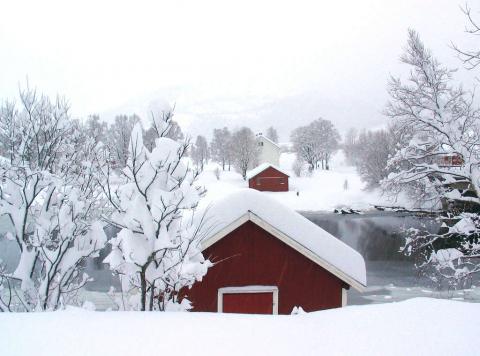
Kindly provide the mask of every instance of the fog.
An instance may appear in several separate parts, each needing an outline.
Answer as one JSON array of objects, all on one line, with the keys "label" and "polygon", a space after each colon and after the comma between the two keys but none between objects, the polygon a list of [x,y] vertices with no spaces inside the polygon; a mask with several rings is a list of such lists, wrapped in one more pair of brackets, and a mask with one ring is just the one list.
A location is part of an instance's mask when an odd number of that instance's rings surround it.
[{"label": "fog", "polygon": [[[464,4],[453,0],[409,0],[325,1],[267,2],[247,1],[236,3],[217,1],[201,1],[70,2],[48,1],[11,1],[3,3],[0,27],[0,99],[12,98],[27,82],[50,95],[63,94],[69,99],[73,116],[82,117],[96,113],[106,120],[112,120],[115,115],[135,113],[147,118],[149,105],[157,100],[166,100],[175,105],[177,117],[185,131],[193,135],[209,133],[215,127],[248,125],[258,132],[271,125],[278,127],[281,140],[287,140],[292,129],[320,117],[333,121],[342,132],[349,127],[381,127],[387,123],[381,112],[387,98],[385,87],[389,75],[406,74],[399,60],[409,27],[415,28],[441,61],[453,67],[462,67],[449,45],[452,41],[465,46],[469,41],[464,32],[465,20],[458,6]],[[461,69],[457,74],[467,87],[472,85],[474,74]]]}]

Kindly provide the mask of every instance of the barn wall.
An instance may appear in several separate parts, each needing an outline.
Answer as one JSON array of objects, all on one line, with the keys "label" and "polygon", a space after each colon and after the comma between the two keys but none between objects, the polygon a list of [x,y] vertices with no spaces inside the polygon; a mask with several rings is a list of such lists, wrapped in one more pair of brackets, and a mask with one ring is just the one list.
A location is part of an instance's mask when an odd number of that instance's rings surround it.
[{"label": "barn wall", "polygon": [[277,286],[279,290],[279,314],[290,314],[294,306],[302,306],[306,312],[342,306],[342,287],[344,283],[339,279],[307,258],[250,221],[244,224],[204,251],[204,256],[217,264],[210,268],[202,282],[197,283],[185,293],[193,305],[194,311],[217,312],[217,292],[219,288],[252,285],[260,285]]},{"label": "barn wall", "polygon": [[[277,170],[272,167],[269,167],[263,171],[250,179],[249,180],[249,188],[255,189],[261,191],[274,191],[272,192],[289,191],[289,177],[285,174]],[[275,181],[269,181],[264,179],[259,182],[260,178],[276,177]],[[281,180],[285,184],[279,184]]]}]

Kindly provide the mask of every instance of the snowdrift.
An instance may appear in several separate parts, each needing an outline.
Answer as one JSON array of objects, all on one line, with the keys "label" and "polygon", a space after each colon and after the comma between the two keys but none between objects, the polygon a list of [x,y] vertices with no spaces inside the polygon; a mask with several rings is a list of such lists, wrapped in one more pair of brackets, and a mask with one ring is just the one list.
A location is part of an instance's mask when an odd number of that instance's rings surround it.
[{"label": "snowdrift", "polygon": [[203,313],[117,312],[94,312],[77,309],[46,313],[0,314],[0,336],[1,354],[10,356],[75,355],[105,356],[172,354],[185,355],[374,355],[470,355],[476,353],[475,345],[480,329],[480,304],[423,298],[398,303],[363,306],[355,306],[312,313],[287,316],[271,316]]}]

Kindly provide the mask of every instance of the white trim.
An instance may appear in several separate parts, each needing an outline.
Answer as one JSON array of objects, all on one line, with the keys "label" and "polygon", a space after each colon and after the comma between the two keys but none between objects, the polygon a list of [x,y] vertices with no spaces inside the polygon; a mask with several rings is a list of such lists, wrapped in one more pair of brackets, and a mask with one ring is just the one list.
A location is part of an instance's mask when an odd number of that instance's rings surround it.
[{"label": "white trim", "polygon": [[212,236],[202,241],[201,244],[202,251],[214,244],[234,230],[242,225],[249,220],[249,215],[250,214],[246,213],[236,220]]},{"label": "white trim", "polygon": [[337,277],[360,292],[363,292],[365,286],[331,264],[316,254],[312,251],[277,229],[250,211],[249,211],[206,240],[202,241],[202,251],[220,240],[234,230],[248,221],[251,221],[271,234],[295,250],[311,260]]},{"label": "white trim", "polygon": [[279,239],[283,242],[328,271],[359,291],[363,291],[364,287],[363,285],[334,266],[319,256],[309,249],[298,242],[277,229],[262,219],[257,215],[249,211],[250,220],[271,234]]},{"label": "white trim", "polygon": [[279,300],[278,291],[278,287],[274,286],[248,285],[250,286],[230,287],[224,287],[218,289],[217,300],[217,311],[221,313],[223,310],[223,294],[232,294],[255,293],[272,293],[272,310],[274,315],[278,315],[278,298]]},{"label": "white trim", "polygon": [[343,288],[342,289],[342,307],[348,306],[347,305],[347,289]]}]

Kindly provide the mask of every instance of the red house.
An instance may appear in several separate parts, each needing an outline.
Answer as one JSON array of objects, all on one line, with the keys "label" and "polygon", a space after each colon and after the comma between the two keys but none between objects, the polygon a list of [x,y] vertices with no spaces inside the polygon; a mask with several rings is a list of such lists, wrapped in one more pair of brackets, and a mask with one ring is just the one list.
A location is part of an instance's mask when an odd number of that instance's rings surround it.
[{"label": "red house", "polygon": [[361,291],[366,285],[365,262],[360,254],[339,240],[305,218],[262,193],[249,189],[237,192],[217,203],[208,211],[206,219],[209,223],[209,232],[202,241],[203,255],[214,263],[202,281],[195,284],[183,293],[193,304],[193,311],[274,314],[290,314],[295,306],[301,306],[306,312],[338,307],[346,305],[346,290],[352,287]]},{"label": "red house", "polygon": [[264,163],[255,168],[247,173],[247,177],[249,184],[249,188],[255,189],[261,191],[271,191],[275,192],[288,191],[289,189],[289,175],[284,172],[277,167],[273,165],[268,163]]}]

